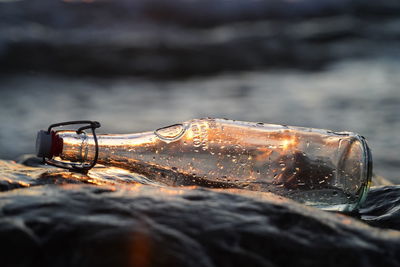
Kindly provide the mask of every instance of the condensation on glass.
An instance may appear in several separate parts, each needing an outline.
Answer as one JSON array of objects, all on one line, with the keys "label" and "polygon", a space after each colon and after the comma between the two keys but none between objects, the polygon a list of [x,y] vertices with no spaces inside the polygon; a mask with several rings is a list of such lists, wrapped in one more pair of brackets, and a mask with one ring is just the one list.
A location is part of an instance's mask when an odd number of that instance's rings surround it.
[{"label": "condensation on glass", "polygon": [[[98,135],[99,147],[98,163],[129,169],[165,184],[174,186],[195,185],[223,188],[237,188],[257,191],[272,192],[295,200],[310,206],[314,206],[327,210],[352,211],[364,200],[370,183],[372,162],[368,147],[363,137],[349,132],[335,132],[326,130],[279,125],[207,118],[205,119],[196,119],[147,132],[133,134],[117,135],[112,134]],[[67,132],[57,133],[63,140],[63,150],[59,157],[64,160],[75,161],[91,161],[94,155],[94,142],[92,136]]]}]

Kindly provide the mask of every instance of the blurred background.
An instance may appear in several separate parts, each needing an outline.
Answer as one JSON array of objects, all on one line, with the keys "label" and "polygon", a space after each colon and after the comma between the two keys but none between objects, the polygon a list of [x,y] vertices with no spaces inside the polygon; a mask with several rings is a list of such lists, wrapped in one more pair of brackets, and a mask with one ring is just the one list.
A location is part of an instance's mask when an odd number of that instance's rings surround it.
[{"label": "blurred background", "polygon": [[103,124],[100,133],[125,133],[152,130],[160,127],[198,117],[216,117],[358,132],[368,139],[374,158],[374,172],[396,183],[400,182],[400,38],[400,1],[394,0],[120,0],[0,0],[0,159],[14,159],[23,154],[34,152],[36,132],[55,122],[84,119],[97,120]]}]

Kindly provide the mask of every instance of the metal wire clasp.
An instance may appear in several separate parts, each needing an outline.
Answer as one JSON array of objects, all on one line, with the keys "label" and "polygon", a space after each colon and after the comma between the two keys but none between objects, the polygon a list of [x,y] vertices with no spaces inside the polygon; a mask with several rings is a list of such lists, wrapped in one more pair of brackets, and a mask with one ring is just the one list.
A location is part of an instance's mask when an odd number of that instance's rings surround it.
[{"label": "metal wire clasp", "polygon": [[82,162],[80,163],[68,162],[64,162],[52,159],[46,159],[46,157],[43,157],[43,162],[47,163],[47,164],[61,168],[68,169],[68,170],[86,174],[88,171],[96,165],[98,157],[98,150],[99,152],[98,144],[97,135],[96,137],[95,129],[100,127],[101,125],[98,121],[82,120],[80,121],[71,121],[63,122],[52,124],[48,127],[47,134],[51,134],[53,128],[70,125],[82,124],[85,125],[76,130],[76,134],[86,134],[83,130],[91,129],[93,137],[95,144],[95,154],[93,160],[90,164]]}]

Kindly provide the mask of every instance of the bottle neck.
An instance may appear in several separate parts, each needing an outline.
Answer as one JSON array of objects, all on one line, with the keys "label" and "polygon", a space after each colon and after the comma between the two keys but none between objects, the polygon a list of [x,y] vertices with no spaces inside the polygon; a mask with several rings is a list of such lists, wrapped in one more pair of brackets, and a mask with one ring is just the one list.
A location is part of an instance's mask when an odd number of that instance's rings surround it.
[{"label": "bottle neck", "polygon": [[[132,134],[111,134],[97,135],[98,145],[98,156],[97,163],[103,165],[127,169],[139,174],[144,175],[151,180],[174,186],[181,185],[201,185],[201,181],[197,180],[195,184],[193,181],[193,175],[183,171],[177,172],[175,168],[169,164],[168,153],[165,148],[165,140],[161,141],[157,135],[153,132],[143,132]],[[59,137],[63,140],[63,147],[59,157],[64,161],[91,163],[94,159],[96,150],[93,135],[89,134],[77,134],[71,131],[59,133]],[[220,183],[215,183],[215,186],[221,187]],[[177,145],[170,144],[172,147]]]},{"label": "bottle neck", "polygon": [[[134,134],[112,135],[107,134],[101,135],[97,135],[98,145],[98,163],[102,164],[106,163],[109,164],[110,158],[117,159],[115,158],[127,156],[131,157],[136,153],[140,154],[145,148],[149,149],[154,145],[155,135],[153,132],[145,132],[143,133]],[[92,134],[77,134],[74,132],[64,132],[57,135],[62,138],[63,146],[60,156],[61,159],[74,162],[89,162],[93,160],[95,155],[95,142]]]}]

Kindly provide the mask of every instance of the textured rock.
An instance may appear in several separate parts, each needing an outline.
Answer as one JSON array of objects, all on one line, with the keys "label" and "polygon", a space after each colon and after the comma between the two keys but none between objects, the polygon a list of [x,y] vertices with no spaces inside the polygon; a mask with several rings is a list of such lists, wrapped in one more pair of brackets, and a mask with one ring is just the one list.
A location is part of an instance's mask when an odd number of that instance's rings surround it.
[{"label": "textured rock", "polygon": [[[350,216],[327,212],[304,206],[272,194],[248,192],[237,190],[211,190],[192,187],[174,188],[152,184],[143,177],[116,168],[96,168],[88,176],[40,167],[30,167],[7,161],[0,161],[2,191],[0,195],[0,250],[2,254],[2,266],[353,266],[398,266],[400,262],[400,232],[372,227]],[[367,206],[379,202],[381,207],[385,205],[386,192],[389,187],[385,187],[382,195],[380,188],[374,189]],[[361,218],[369,217],[369,223],[375,214],[364,207]]]},{"label": "textured rock", "polygon": [[396,185],[391,186],[375,187],[370,190],[368,199],[360,210],[362,220],[366,222],[371,225],[378,227],[395,229],[400,231],[400,190],[400,186]]}]

